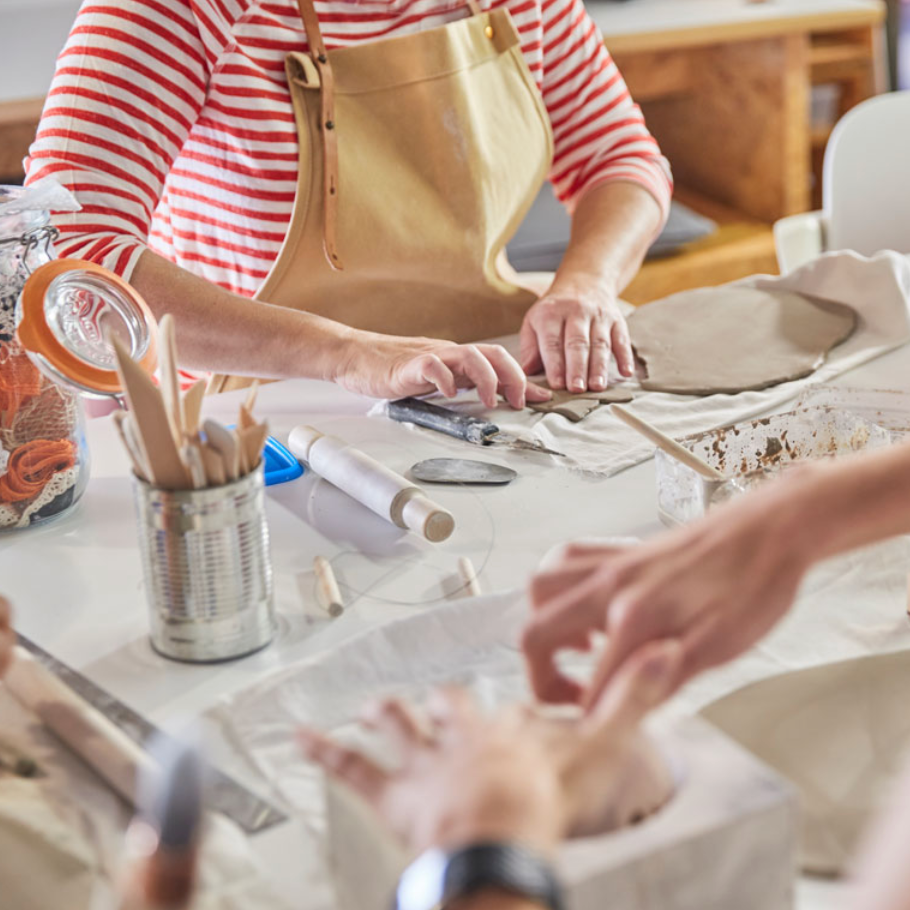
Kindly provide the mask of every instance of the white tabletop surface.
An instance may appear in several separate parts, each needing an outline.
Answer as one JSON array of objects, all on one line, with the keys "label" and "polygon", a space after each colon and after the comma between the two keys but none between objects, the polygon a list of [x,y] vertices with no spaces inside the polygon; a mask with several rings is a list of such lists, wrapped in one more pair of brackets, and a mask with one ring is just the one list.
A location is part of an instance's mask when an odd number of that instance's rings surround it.
[{"label": "white tabletop surface", "polygon": [[[90,421],[88,435],[93,458],[92,477],[83,501],[71,514],[47,526],[0,535],[0,589],[15,603],[17,627],[26,635],[165,728],[209,708],[223,694],[237,690],[268,673],[377,624],[444,602],[457,587],[457,557],[471,556],[485,592],[521,587],[549,547],[576,536],[650,536],[658,531],[653,460],[606,480],[595,481],[551,466],[548,459],[494,450],[482,453],[517,468],[521,477],[510,486],[483,490],[433,488],[434,497],[456,515],[457,529],[449,541],[433,546],[405,534],[312,475],[267,492],[280,628],[278,640],[265,651],[237,662],[213,666],[190,666],[167,661],[150,650],[127,463],[109,419]],[[355,443],[401,473],[418,459],[446,455],[476,457],[481,452],[427,431],[409,429],[380,417],[366,417],[372,403],[326,384],[298,380],[262,387],[256,412],[269,418],[273,433],[282,440],[297,423],[310,423]],[[286,826],[255,839],[288,894],[305,894],[305,864],[295,852],[294,826]],[[330,622],[315,606],[311,562],[318,553],[333,559],[352,604],[342,618]],[[910,349],[904,348],[842,377],[840,385],[910,389]],[[802,889],[800,908],[835,910],[837,894],[828,886],[809,884]],[[230,420],[239,395],[206,400],[206,414]]]}]

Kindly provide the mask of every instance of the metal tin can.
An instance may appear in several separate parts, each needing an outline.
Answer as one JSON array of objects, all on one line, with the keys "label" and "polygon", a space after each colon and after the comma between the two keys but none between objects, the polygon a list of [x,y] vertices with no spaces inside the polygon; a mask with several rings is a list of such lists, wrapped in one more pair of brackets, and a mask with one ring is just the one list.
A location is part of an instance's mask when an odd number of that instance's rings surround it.
[{"label": "metal tin can", "polygon": [[134,477],[139,536],[150,615],[150,639],[155,650],[168,658],[195,663],[217,662],[247,655],[268,645],[275,635],[272,568],[264,503],[264,478],[261,466],[243,478],[221,486],[196,490],[171,491],[160,489]]}]

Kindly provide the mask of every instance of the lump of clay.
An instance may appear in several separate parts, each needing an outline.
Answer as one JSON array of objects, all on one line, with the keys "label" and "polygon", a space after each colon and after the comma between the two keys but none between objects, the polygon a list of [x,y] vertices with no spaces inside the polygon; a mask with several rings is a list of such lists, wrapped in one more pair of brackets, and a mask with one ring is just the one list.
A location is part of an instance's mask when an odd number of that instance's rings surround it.
[{"label": "lump of clay", "polygon": [[784,291],[734,287],[689,290],[640,307],[629,317],[628,324],[634,351],[648,374],[640,383],[647,390],[699,395],[757,390],[810,375],[823,364],[829,351],[851,335],[857,323],[856,313],[848,306]]}]

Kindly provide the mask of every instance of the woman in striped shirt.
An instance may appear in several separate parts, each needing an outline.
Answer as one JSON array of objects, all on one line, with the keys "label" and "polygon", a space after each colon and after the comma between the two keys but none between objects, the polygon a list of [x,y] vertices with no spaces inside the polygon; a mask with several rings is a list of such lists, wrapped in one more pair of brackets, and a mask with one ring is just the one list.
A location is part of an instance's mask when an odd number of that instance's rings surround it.
[{"label": "woman in striped shirt", "polygon": [[[68,187],[83,205],[79,213],[56,216],[60,254],[101,263],[133,283],[158,316],[171,311],[177,320],[183,366],[273,378],[308,376],[333,380],[361,393],[387,397],[474,384],[489,405],[501,390],[515,407],[534,391],[516,362],[500,348],[363,332],[307,312],[253,300],[278,258],[294,213],[299,147],[284,65],[286,54],[308,48],[299,8],[290,0],[86,0],[62,52],[27,168],[29,182],[51,175]],[[548,179],[573,215],[572,238],[562,264],[545,293],[528,309],[521,326],[521,366],[529,375],[544,369],[552,388],[604,389],[611,352],[624,375],[632,371],[632,354],[616,296],[637,270],[649,244],[664,223],[671,190],[669,170],[580,0],[484,0],[484,8],[509,10],[527,69],[541,94],[552,135],[554,155]],[[330,60],[331,51],[446,26],[462,14],[452,0],[316,0],[315,9]]]}]

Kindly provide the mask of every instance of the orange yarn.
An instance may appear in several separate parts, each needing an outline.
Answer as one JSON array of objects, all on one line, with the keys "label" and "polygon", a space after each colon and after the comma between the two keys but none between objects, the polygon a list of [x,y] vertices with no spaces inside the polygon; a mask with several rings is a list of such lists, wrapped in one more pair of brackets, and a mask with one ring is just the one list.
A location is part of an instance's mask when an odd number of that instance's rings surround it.
[{"label": "orange yarn", "polygon": [[[41,391],[43,380],[41,373],[24,352],[15,353],[0,350],[0,424],[10,426],[14,417],[23,403]],[[4,353],[7,355],[5,361],[2,356]]]},{"label": "orange yarn", "polygon": [[0,478],[0,502],[21,502],[34,498],[56,473],[66,470],[74,466],[76,461],[76,444],[69,440],[52,440],[38,439],[27,443],[12,452],[7,468],[7,473]]}]

